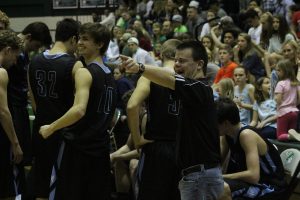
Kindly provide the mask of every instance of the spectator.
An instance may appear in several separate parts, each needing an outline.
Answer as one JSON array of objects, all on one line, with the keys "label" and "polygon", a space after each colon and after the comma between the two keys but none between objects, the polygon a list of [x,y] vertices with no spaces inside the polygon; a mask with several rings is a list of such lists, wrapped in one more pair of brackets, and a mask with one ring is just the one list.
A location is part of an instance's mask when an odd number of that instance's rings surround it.
[{"label": "spectator", "polygon": [[172,22],[169,20],[165,20],[162,25],[162,34],[165,35],[167,39],[172,39],[174,35],[174,32],[172,28]]},{"label": "spectator", "polygon": [[255,97],[256,101],[253,106],[253,112],[251,125],[259,130],[259,134],[264,138],[276,139],[276,126],[277,128],[276,121],[277,117],[276,112],[276,102],[275,100],[270,98],[270,79],[267,77],[262,77],[256,82],[255,87]]},{"label": "spectator", "polygon": [[244,68],[250,72],[251,77],[249,77],[249,81],[253,83],[259,78],[265,75],[266,71],[259,52],[254,45],[249,35],[245,33],[240,33],[238,37],[238,44],[233,48],[234,52],[234,61],[239,64],[243,65]]},{"label": "spectator", "polygon": [[132,57],[135,61],[139,63],[153,65],[155,66],[156,64],[154,59],[148,52],[143,49],[139,47],[139,41],[134,37],[132,37],[127,40],[128,46],[132,54],[133,54]]},{"label": "spectator", "polygon": [[274,17],[273,15],[273,32],[272,36],[269,40],[269,45],[268,52],[270,53],[277,52],[275,53],[280,53],[282,46],[283,43],[290,40],[294,40],[295,39],[293,35],[291,34],[290,29],[288,25],[284,16],[279,15],[275,15]]},{"label": "spectator", "polygon": [[256,44],[259,44],[260,42],[260,38],[262,31],[262,24],[260,23],[260,19],[258,14],[255,10],[251,9],[245,13],[245,17],[246,21],[250,27],[250,29],[248,31],[249,36],[250,36],[252,41]]},{"label": "spectator", "polygon": [[281,141],[294,140],[300,141],[300,135],[294,131],[288,131],[291,129],[296,129],[297,123],[298,113],[299,111],[297,107],[299,103],[300,93],[300,86],[299,82],[296,78],[296,75],[294,69],[294,65],[290,60],[285,59],[280,61],[276,66],[276,70],[278,77],[280,81],[277,84],[275,90],[275,96],[274,98],[277,104],[277,139]]},{"label": "spectator", "polygon": [[[195,27],[200,24],[205,21],[204,20],[200,15],[198,12],[198,5],[197,8],[194,4],[190,4],[190,5],[187,9],[187,19],[186,26],[189,32],[192,33],[193,37],[195,37]],[[195,2],[194,0],[193,2]]]},{"label": "spectator", "polygon": [[254,101],[255,103],[254,91],[255,89],[253,85],[247,83],[247,74],[248,76],[246,69],[242,67],[236,67],[234,70],[234,79],[235,83],[234,92],[234,101],[237,105],[239,109],[240,119],[241,125],[244,126],[250,125],[252,113],[253,105]]},{"label": "spectator", "polygon": [[0,30],[4,30],[8,29],[10,24],[8,16],[4,12],[0,10]]},{"label": "spectator", "polygon": [[220,4],[218,0],[210,0],[208,6],[208,10],[210,10],[214,12],[215,14],[216,12],[216,16],[221,17],[219,18],[226,16],[227,16],[227,14],[220,6]]},{"label": "spectator", "polygon": [[[205,23],[202,28],[200,36],[200,39],[205,36],[208,35],[210,35],[211,27],[214,27],[216,25],[216,21],[212,19],[215,19],[216,17],[216,15],[214,11],[210,10],[209,11],[208,9],[207,14],[206,20],[210,22]],[[213,21],[210,21],[211,20]]]},{"label": "spectator", "polygon": [[172,21],[174,29],[174,35],[175,37],[181,34],[181,33],[185,33],[189,31],[188,30],[186,26],[181,23],[183,23],[183,19],[181,15],[176,15],[178,14],[174,15],[172,18]]},{"label": "spectator", "polygon": [[233,57],[233,51],[231,47],[227,45],[223,48],[219,48],[219,58],[221,66],[215,78],[214,83],[215,84],[217,84],[221,79],[225,78],[229,78],[233,79],[233,74],[234,70],[238,65],[234,62],[232,61]]},{"label": "spectator", "polygon": [[161,24],[160,24],[156,22],[156,24],[155,22],[152,26],[153,33],[152,40],[153,47],[154,45],[154,48],[157,43],[161,43],[161,44],[167,40],[165,35],[162,34],[161,28]]}]

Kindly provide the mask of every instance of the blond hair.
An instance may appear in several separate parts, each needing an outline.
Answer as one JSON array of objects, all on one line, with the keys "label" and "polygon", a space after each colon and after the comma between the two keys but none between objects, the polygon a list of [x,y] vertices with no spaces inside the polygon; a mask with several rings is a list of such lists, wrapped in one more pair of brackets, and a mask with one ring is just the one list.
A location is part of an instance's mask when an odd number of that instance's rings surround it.
[{"label": "blond hair", "polygon": [[20,49],[21,47],[21,41],[20,39],[13,31],[9,30],[1,30],[0,33],[0,51],[4,48],[9,46],[10,47],[15,50]]},{"label": "blond hair", "polygon": [[1,22],[5,25],[5,29],[9,29],[8,28],[10,24],[8,16],[5,14],[7,13],[5,13],[0,10],[0,22]]},{"label": "blond hair", "polygon": [[220,97],[226,97],[231,99],[231,101],[234,97],[234,83],[232,79],[230,78],[224,78],[220,80],[218,84],[219,90],[221,89],[222,93],[221,95],[220,93]]}]

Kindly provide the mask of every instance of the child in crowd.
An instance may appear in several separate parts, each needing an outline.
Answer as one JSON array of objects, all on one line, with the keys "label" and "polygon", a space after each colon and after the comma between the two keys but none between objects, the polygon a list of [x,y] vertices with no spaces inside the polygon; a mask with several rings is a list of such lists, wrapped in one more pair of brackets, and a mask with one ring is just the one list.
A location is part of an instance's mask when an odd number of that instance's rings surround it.
[{"label": "child in crowd", "polygon": [[290,40],[294,40],[295,39],[293,35],[290,31],[290,29],[287,22],[285,18],[285,16],[280,15],[276,15],[274,16],[273,17],[273,31],[272,36],[269,40],[269,43],[268,52],[273,53],[273,52],[278,53],[280,53],[282,46],[283,43]]},{"label": "child in crowd", "polygon": [[285,59],[280,61],[276,66],[276,70],[279,80],[275,89],[275,99],[277,103],[277,139],[281,141],[296,140],[300,141],[300,135],[294,131],[288,131],[291,129],[295,129],[297,125],[298,111],[297,105],[299,101],[300,93],[300,84],[296,78],[294,70],[294,64],[289,60]]},{"label": "child in crowd", "polygon": [[235,62],[232,61],[233,56],[233,52],[232,48],[228,45],[226,45],[224,46],[219,48],[219,58],[221,66],[215,78],[214,83],[215,84],[217,84],[221,79],[226,78],[233,78],[233,73],[234,69],[238,66]]},{"label": "child in crowd", "polygon": [[251,37],[246,33],[240,33],[238,37],[238,43],[234,48],[234,61],[239,64],[242,64],[244,68],[248,70],[250,74],[249,78],[251,83],[255,83],[255,80],[258,80],[259,77],[265,76],[266,70],[261,58],[260,52],[259,52],[254,44],[251,40]]},{"label": "child in crowd", "polygon": [[[297,53],[299,50],[299,48],[297,42],[293,40],[289,40],[289,41],[284,42],[282,46],[282,55],[276,54],[272,54],[272,58],[273,57],[278,60],[285,59],[286,59],[290,60],[293,65],[293,68],[296,74],[298,69],[297,68],[296,59],[297,61]],[[275,88],[277,83],[279,79],[277,73],[274,71],[272,71],[271,76],[271,88]],[[273,97],[273,90],[271,90],[271,97]]]},{"label": "child in crowd", "polygon": [[276,110],[276,102],[275,100],[270,98],[270,78],[266,77],[262,77],[256,82],[255,89],[255,97],[256,101],[253,106],[253,114],[252,119],[251,126],[255,127],[260,130],[260,134],[263,138],[267,138],[276,139],[276,117],[277,119]]},{"label": "child in crowd", "polygon": [[205,48],[209,49],[211,52],[211,61],[215,63],[217,63],[218,52],[215,46],[215,44],[212,38],[210,37],[212,36],[207,35],[205,37],[204,35],[201,39],[201,42]]},{"label": "child in crowd", "polygon": [[240,113],[241,124],[244,126],[249,125],[251,121],[251,116],[253,104],[255,100],[254,95],[254,90],[255,90],[253,85],[247,83],[248,78],[247,77],[247,72],[245,68],[241,67],[236,67],[234,71],[234,80],[236,85],[234,88],[234,101],[237,105],[239,109]]},{"label": "child in crowd", "polygon": [[224,98],[226,97],[232,100],[234,99],[234,83],[232,79],[230,78],[225,78],[221,80],[218,84],[218,91],[219,97],[224,97]]}]

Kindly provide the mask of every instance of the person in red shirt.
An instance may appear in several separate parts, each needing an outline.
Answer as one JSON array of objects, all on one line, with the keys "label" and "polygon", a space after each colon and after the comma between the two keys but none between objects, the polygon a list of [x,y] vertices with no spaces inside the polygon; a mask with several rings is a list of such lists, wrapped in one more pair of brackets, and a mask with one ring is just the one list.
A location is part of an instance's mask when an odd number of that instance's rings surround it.
[{"label": "person in red shirt", "polygon": [[238,64],[232,61],[233,56],[233,52],[232,48],[228,45],[223,46],[225,47],[220,47],[219,50],[219,58],[221,65],[221,67],[217,73],[215,78],[214,81],[214,87],[221,79],[226,78],[233,78],[233,73],[234,69],[238,66]]},{"label": "person in red shirt", "polygon": [[292,16],[292,29],[295,33],[298,39],[299,37],[300,39],[300,11],[297,11],[293,13]]}]

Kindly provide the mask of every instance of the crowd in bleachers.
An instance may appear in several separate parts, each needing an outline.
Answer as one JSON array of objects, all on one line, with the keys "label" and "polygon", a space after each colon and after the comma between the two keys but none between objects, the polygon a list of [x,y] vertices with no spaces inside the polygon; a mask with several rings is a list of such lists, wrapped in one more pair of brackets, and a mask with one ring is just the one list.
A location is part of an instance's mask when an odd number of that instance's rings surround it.
[{"label": "crowd in bleachers", "polygon": [[[293,63],[295,76],[298,76],[298,66],[299,48],[298,39],[299,28],[297,17],[299,12],[299,5],[293,1],[239,1],[229,2],[239,5],[229,9],[226,1],[207,1],[205,5],[203,1],[168,1],[142,1],[128,4],[132,7],[122,4],[115,12],[107,13],[103,21],[94,18],[97,22],[105,24],[110,21],[109,26],[113,21],[112,31],[113,35],[107,55],[108,63],[114,64],[118,62],[116,59],[120,54],[133,57],[137,62],[154,65],[161,66],[160,53],[160,47],[166,39],[175,38],[184,41],[198,39],[206,48],[209,58],[207,77],[217,96],[221,89],[218,82],[225,78],[231,78],[235,83],[233,99],[237,102],[241,111],[246,110],[248,114],[244,125],[251,125],[260,129],[270,124],[270,116],[258,119],[253,108],[260,100],[256,100],[254,94],[262,90],[258,84],[259,80],[269,78],[270,89],[268,98],[264,98],[263,102],[275,98],[275,86],[280,79],[276,72],[276,64],[283,59],[288,59]],[[245,70],[245,83],[239,83],[234,69],[238,66],[242,66]],[[276,116],[272,110],[272,122],[274,129],[271,138],[276,138]],[[294,134],[289,137],[281,140],[297,140]],[[297,129],[295,125],[288,129]],[[235,7],[239,11],[234,12]]]}]

